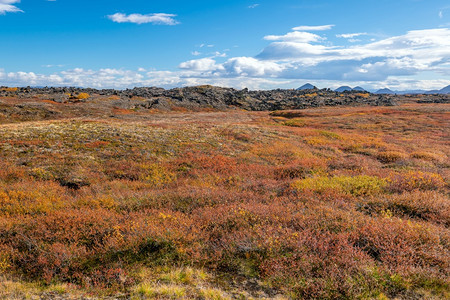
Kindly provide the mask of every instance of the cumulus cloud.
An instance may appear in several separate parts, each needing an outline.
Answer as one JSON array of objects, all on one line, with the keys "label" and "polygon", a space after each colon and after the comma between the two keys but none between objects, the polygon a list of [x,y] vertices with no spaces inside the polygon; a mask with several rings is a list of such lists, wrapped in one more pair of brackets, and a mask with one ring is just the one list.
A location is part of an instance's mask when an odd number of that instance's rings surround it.
[{"label": "cumulus cloud", "polygon": [[117,13],[112,15],[108,15],[108,18],[114,22],[119,23],[129,23],[142,24],[149,23],[161,25],[176,25],[180,23],[173,18],[177,16],[173,14],[160,13],[148,14],[142,15],[144,14],[131,14],[127,15],[122,13]]},{"label": "cumulus cloud", "polygon": [[[423,72],[432,72],[445,76],[449,76],[450,58],[450,30],[446,28],[422,30],[410,31],[403,35],[391,37],[378,41],[372,41],[361,45],[343,46],[332,45],[321,36],[311,33],[295,31],[282,35],[268,35],[264,39],[272,42],[254,57],[233,57],[222,63],[213,62],[212,58],[208,60],[209,70],[205,63],[201,69],[202,76],[208,76],[262,78],[274,78],[291,80],[296,79],[333,80],[343,82],[354,82],[361,81],[373,86],[377,81],[386,82],[391,78],[411,78]],[[342,34],[345,39],[365,34],[363,33]],[[182,64],[184,68],[192,71],[196,71],[196,63],[188,68],[188,64]],[[450,84],[450,79],[442,79]]]},{"label": "cumulus cloud", "polygon": [[216,65],[216,61],[214,59],[210,58],[203,58],[201,59],[196,59],[181,63],[179,66],[180,69],[185,69],[195,71],[214,71],[214,70],[218,69],[218,65]]},{"label": "cumulus cloud", "polygon": [[[245,75],[248,69],[241,69],[232,75],[225,76],[231,69],[218,71],[211,73],[188,70],[172,71],[138,71],[115,69],[106,69],[94,70],[78,68],[48,75],[29,72],[6,72],[0,69],[0,80],[4,86],[73,86],[99,88],[110,88],[123,89],[138,86],[157,86],[168,88],[209,84],[220,86],[255,89],[291,88],[296,87],[299,83],[312,80],[317,87],[336,87],[349,84],[349,80],[344,78],[338,79],[331,76],[327,78],[319,76],[315,77],[307,72],[302,76],[298,74],[289,79],[286,73],[274,73],[273,77],[261,76],[251,77]],[[366,88],[379,89],[387,86],[395,90],[420,89],[439,89],[450,84],[450,79],[438,79],[420,80],[413,78],[406,78],[402,76],[391,76],[385,80],[375,81],[367,81],[363,78],[352,81],[352,85],[358,85]],[[263,73],[260,71],[253,71],[254,76]]]},{"label": "cumulus cloud", "polygon": [[108,88],[124,89],[139,86],[157,86],[167,88],[171,88],[183,86],[190,86],[210,84],[220,86],[255,89],[263,89],[281,87],[290,88],[295,84],[292,80],[272,79],[265,78],[227,77],[204,75],[189,70],[173,71],[149,71],[145,73],[130,70],[110,69],[93,70],[87,69],[78,68],[50,75],[38,74],[31,72],[11,72],[7,73],[0,68],[0,80],[4,85],[11,86],[68,86],[89,87],[101,89]]},{"label": "cumulus cloud", "polygon": [[282,71],[283,67],[276,63],[264,61],[261,61],[251,57],[236,57],[230,59],[223,64],[224,76],[239,76],[256,77],[275,76]]},{"label": "cumulus cloud", "polygon": [[[287,69],[285,73],[292,77],[296,71],[305,76],[308,72],[325,77],[333,77],[337,80],[348,78],[354,80],[359,76],[376,80],[384,79],[390,76],[403,75],[413,75],[420,72],[431,71],[441,72],[443,67],[450,62],[450,31],[448,28],[409,31],[404,35],[387,38],[382,40],[359,45],[343,47],[332,46],[328,44],[315,44],[293,40],[272,42],[255,57],[262,60],[276,61]],[[448,69],[448,66],[443,69]]]},{"label": "cumulus cloud", "polygon": [[15,5],[13,4],[20,3],[20,0],[0,0],[0,15],[2,15],[8,12],[24,12]]},{"label": "cumulus cloud", "polygon": [[300,26],[292,28],[292,30],[297,31],[323,31],[332,29],[335,25],[322,25],[318,26]]}]

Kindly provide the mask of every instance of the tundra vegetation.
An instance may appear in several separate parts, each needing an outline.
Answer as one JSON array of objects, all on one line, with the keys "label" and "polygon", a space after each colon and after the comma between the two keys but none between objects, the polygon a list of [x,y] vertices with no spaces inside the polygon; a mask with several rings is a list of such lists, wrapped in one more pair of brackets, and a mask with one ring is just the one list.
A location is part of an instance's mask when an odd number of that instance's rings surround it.
[{"label": "tundra vegetation", "polygon": [[[449,105],[407,103],[389,107],[333,107],[271,112],[228,111],[164,112],[148,109],[105,108],[113,99],[103,99],[94,105],[90,102],[61,103],[36,97],[28,101],[8,96],[0,100],[0,274],[0,298],[48,298],[117,297],[137,299],[247,299],[251,298],[304,299],[373,299],[449,299],[450,178]],[[97,105],[102,115],[76,115]]]}]

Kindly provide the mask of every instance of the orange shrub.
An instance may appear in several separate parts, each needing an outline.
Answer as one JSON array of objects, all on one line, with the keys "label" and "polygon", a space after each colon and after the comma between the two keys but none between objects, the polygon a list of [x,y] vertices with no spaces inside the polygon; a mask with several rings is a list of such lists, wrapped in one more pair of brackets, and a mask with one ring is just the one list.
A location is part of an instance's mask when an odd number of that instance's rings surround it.
[{"label": "orange shrub", "polygon": [[36,182],[32,183],[11,185],[6,188],[0,188],[0,214],[10,216],[29,214],[35,215],[48,213],[48,212],[60,209],[65,206],[63,194],[63,189],[55,183],[45,183]]},{"label": "orange shrub", "polygon": [[308,175],[315,173],[320,173],[325,171],[327,166],[327,162],[325,159],[321,159],[317,157],[306,157],[308,158],[298,159],[291,163],[281,166],[275,167],[275,179],[286,179],[303,178]]},{"label": "orange shrub", "polygon": [[15,92],[19,89],[16,87],[5,87],[0,89],[3,91],[11,92]]},{"label": "orange shrub", "polygon": [[403,218],[422,219],[422,220],[431,221],[448,226],[450,225],[450,202],[447,196],[441,193],[434,191],[416,191],[412,192],[406,192],[402,194],[386,195],[382,196],[372,197],[361,203],[359,207],[361,211],[372,215],[377,214],[383,216],[390,216],[390,215]]},{"label": "orange shrub", "polygon": [[419,159],[427,160],[432,161],[442,162],[446,160],[446,156],[441,154],[433,153],[435,152],[425,151],[417,151],[412,153],[411,152],[411,157]]},{"label": "orange shrub", "polygon": [[78,100],[82,100],[90,98],[90,95],[87,93],[81,93],[76,96],[76,97]]},{"label": "orange shrub", "polygon": [[356,96],[361,97],[366,99],[370,97],[370,94],[366,93],[357,93]]},{"label": "orange shrub", "polygon": [[317,96],[319,94],[315,93],[311,93],[309,94],[305,94],[306,97],[312,98]]},{"label": "orange shrub", "polygon": [[377,159],[384,163],[390,163],[405,159],[407,158],[407,155],[402,152],[398,151],[382,151],[384,152],[379,152],[376,157],[377,157]]},{"label": "orange shrub", "polygon": [[91,148],[102,148],[109,145],[110,143],[111,142],[103,141],[96,141],[92,142],[88,143],[87,142],[86,147]]},{"label": "orange shrub", "polygon": [[282,122],[282,125],[293,127],[301,127],[306,126],[306,124],[304,120],[299,118],[296,118],[292,119]]},{"label": "orange shrub", "polygon": [[[445,108],[440,104],[409,104],[393,108],[335,107],[273,113],[281,119],[274,120],[266,112],[186,113],[160,113],[150,116],[128,110],[128,117],[109,120],[33,122],[0,126],[0,272],[7,278],[19,278],[35,286],[66,284],[91,297],[133,297],[138,285],[162,281],[160,274],[181,266],[205,268],[212,277],[201,283],[229,287],[248,298],[269,297],[278,294],[294,299],[363,299],[448,297],[448,229],[450,216],[448,196],[448,181]],[[195,281],[181,275],[174,284],[188,290],[201,290]],[[83,105],[75,107],[63,105],[58,107],[66,118],[78,117]],[[409,149],[423,149],[424,144],[430,149],[411,154],[412,160],[402,162]],[[291,119],[291,124],[304,119],[302,127],[287,127],[276,125]],[[105,115],[104,105],[97,110],[93,102],[89,107],[94,115]],[[1,122],[16,122],[14,118],[0,114]],[[203,298],[207,296],[186,294],[185,298]],[[392,165],[382,165],[386,162],[399,162]],[[427,152],[440,155],[440,160]],[[0,299],[3,291],[0,281]]]},{"label": "orange shrub", "polygon": [[22,180],[20,179],[25,179],[26,175],[26,169],[22,167],[16,166],[13,165],[5,162],[0,162],[0,182],[2,181],[8,183],[15,181]]}]

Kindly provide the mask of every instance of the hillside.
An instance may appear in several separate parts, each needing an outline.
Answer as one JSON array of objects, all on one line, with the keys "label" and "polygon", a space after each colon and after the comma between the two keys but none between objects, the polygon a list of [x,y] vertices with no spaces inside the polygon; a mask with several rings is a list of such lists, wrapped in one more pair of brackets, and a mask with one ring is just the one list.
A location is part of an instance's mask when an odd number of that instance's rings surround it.
[{"label": "hillside", "polygon": [[[310,98],[330,97],[330,102],[315,102],[298,91],[238,91],[229,89],[196,87],[172,90],[146,88],[122,91],[27,89],[4,91],[0,99],[0,269],[0,298],[84,299],[149,299],[356,299],[448,299],[450,213],[449,188],[450,172],[448,135],[450,106],[445,103],[432,103],[436,98],[392,98],[350,92],[344,97],[329,91],[319,91]],[[295,104],[303,110],[259,111],[265,108],[288,107]],[[282,95],[303,95],[297,102]]]}]

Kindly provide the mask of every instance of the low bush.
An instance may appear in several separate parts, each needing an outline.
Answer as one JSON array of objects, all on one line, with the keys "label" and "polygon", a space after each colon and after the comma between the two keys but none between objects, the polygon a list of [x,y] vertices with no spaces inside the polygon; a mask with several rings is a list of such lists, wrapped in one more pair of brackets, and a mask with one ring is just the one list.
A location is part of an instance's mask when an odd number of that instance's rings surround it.
[{"label": "low bush", "polygon": [[358,176],[340,176],[330,177],[326,176],[314,177],[296,181],[292,185],[297,191],[310,191],[321,194],[332,191],[334,191],[355,196],[364,196],[377,194],[383,191],[387,184],[385,180],[377,177],[364,175]]},{"label": "low bush", "polygon": [[421,220],[434,222],[448,226],[450,225],[450,202],[447,196],[441,193],[434,191],[416,191],[414,192],[408,192],[401,194],[388,195],[372,197],[358,204],[358,209],[371,215],[392,216],[403,218],[419,219]]},{"label": "low bush", "polygon": [[407,155],[404,153],[397,151],[382,151],[384,152],[379,152],[376,157],[377,157],[377,159],[384,163],[391,163],[399,161],[407,158]]},{"label": "low bush", "polygon": [[442,162],[446,160],[446,156],[444,155],[428,151],[418,151],[411,153],[411,157],[424,160],[439,162]]},{"label": "low bush", "polygon": [[[56,106],[71,119],[0,125],[0,294],[0,298],[131,298],[240,299],[263,298],[312,299],[448,299],[449,208],[448,189],[449,171],[446,159],[449,154],[443,136],[447,134],[445,109],[441,104],[388,107],[325,108],[273,113],[276,119],[264,112],[176,113],[160,113],[128,110],[127,115],[112,119],[72,120],[84,107],[45,102],[46,107]],[[289,119],[305,121],[301,127],[287,128],[279,125]],[[109,114],[103,105],[98,111],[89,111],[93,116]],[[0,117],[3,122],[18,122],[18,117]],[[97,101],[95,95],[88,108],[95,110]],[[413,149],[424,149],[406,156]]]},{"label": "low bush", "polygon": [[76,99],[80,100],[84,100],[90,98],[90,95],[87,93],[79,93],[76,97]]},{"label": "low bush", "polygon": [[428,172],[416,171],[408,171],[406,172],[393,173],[387,178],[388,186],[388,190],[395,192],[411,191],[416,190],[437,190],[442,188],[446,185],[441,175],[433,173]]},{"label": "low bush", "polygon": [[295,118],[293,119],[292,119],[282,122],[282,125],[293,127],[302,127],[306,125],[305,121],[301,119]]}]

